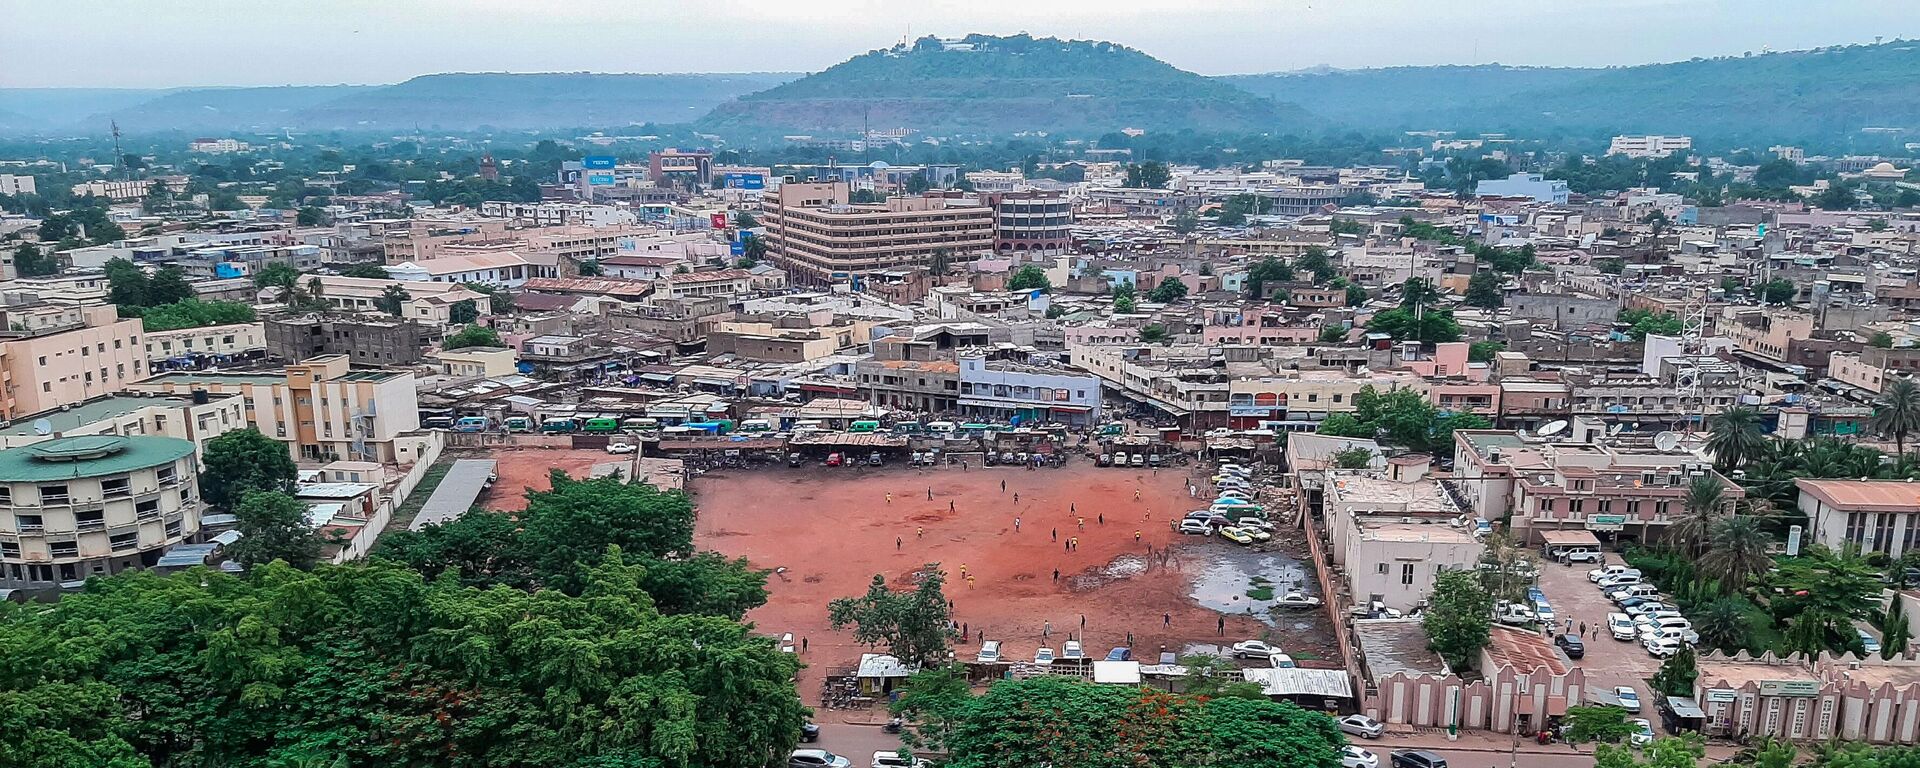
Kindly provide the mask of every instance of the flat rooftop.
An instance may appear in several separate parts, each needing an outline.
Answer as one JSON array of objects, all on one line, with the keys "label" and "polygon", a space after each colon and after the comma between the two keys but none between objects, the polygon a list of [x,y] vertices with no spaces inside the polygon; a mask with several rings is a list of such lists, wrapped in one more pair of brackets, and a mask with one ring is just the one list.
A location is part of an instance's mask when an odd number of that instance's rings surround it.
[{"label": "flat rooftop", "polygon": [[281,374],[221,373],[195,372],[173,372],[147,379],[136,384],[142,385],[159,384],[209,384],[234,386],[245,385],[269,385],[285,383],[286,377]]},{"label": "flat rooftop", "polygon": [[1365,667],[1375,682],[1399,672],[1410,676],[1427,674],[1440,675],[1447,673],[1446,664],[1439,655],[1428,647],[1428,639],[1421,619],[1357,619],[1353,621],[1354,635],[1360,646]]},{"label": "flat rooftop", "polygon": [[55,432],[61,432],[89,424],[123,417],[147,407],[188,405],[192,402],[188,396],[157,395],[146,397],[111,396],[76,405],[64,411],[55,410],[22,417],[10,426],[0,429],[0,436],[30,436],[35,434],[34,422],[44,417],[51,423]]},{"label": "flat rooftop", "polygon": [[1541,668],[1553,675],[1563,675],[1569,670],[1566,662],[1562,660],[1555,647],[1540,634],[1496,625],[1491,634],[1491,642],[1485,651],[1495,664],[1511,666],[1518,672],[1527,673]]}]

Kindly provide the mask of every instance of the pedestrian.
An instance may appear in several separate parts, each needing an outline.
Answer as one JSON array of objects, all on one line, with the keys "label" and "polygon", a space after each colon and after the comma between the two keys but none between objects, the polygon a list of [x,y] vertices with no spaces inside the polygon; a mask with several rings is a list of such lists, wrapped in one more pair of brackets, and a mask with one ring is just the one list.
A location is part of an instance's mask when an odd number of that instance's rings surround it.
[{"label": "pedestrian", "polygon": [[1585,637],[1588,633],[1587,624],[1582,620],[1579,625],[1579,635]]},{"label": "pedestrian", "polygon": [[1055,567],[1052,572],[1053,581],[1056,582],[1059,580],[1060,573],[1059,568]]},{"label": "pedestrian", "polygon": [[1140,543],[1142,539],[1142,531],[1136,529],[1134,534],[1136,541],[1136,543]]},{"label": "pedestrian", "polygon": [[1070,537],[1069,542],[1072,547],[1077,550],[1077,537]]},{"label": "pedestrian", "polygon": [[954,607],[954,602],[952,599],[948,599],[947,602],[950,612]]},{"label": "pedestrian", "polygon": [[967,573],[967,567],[965,563],[961,563],[958,568],[959,574],[964,577]]},{"label": "pedestrian", "polygon": [[1097,522],[1102,525],[1104,525],[1104,514],[1100,512],[1097,516]]},{"label": "pedestrian", "polygon": [[1078,530],[1084,531],[1084,517],[1077,517],[1076,520]]},{"label": "pedestrian", "polygon": [[966,578],[968,586],[970,590],[974,587],[975,583],[975,576],[970,575]]},{"label": "pedestrian", "polygon": [[1080,626],[1083,631],[1086,625],[1086,617],[1083,613],[1080,617]]},{"label": "pedestrian", "polygon": [[933,493],[930,487],[926,491],[928,501],[933,499]]},{"label": "pedestrian", "polygon": [[1138,501],[1141,497],[1140,491],[1137,487],[1134,491],[1134,500]]},{"label": "pedestrian", "polygon": [[924,526],[919,526],[916,530],[916,539],[923,538],[924,534]]},{"label": "pedestrian", "polygon": [[961,637],[963,641],[969,636],[968,625],[964,621],[961,626]]},{"label": "pedestrian", "polygon": [[1000,487],[1003,493],[1006,491],[1006,482],[1004,479],[1000,481]]},{"label": "pedestrian", "polygon": [[1054,541],[1058,541],[1057,528],[1053,528],[1051,531],[1051,539]]},{"label": "pedestrian", "polygon": [[1130,649],[1134,643],[1133,636],[1129,630],[1127,633],[1127,645]]},{"label": "pedestrian", "polygon": [[1051,631],[1050,620],[1043,623],[1043,640],[1049,638]]},{"label": "pedestrian", "polygon": [[808,638],[803,636],[801,641],[802,647],[802,651],[804,652],[808,649],[809,643]]},{"label": "pedestrian", "polygon": [[955,511],[955,503],[952,499],[949,502],[949,508],[950,512]]},{"label": "pedestrian", "polygon": [[1217,620],[1218,631],[1220,636],[1224,636],[1224,616],[1220,616]]},{"label": "pedestrian", "polygon": [[1163,627],[1170,627],[1171,617],[1169,612],[1167,613],[1163,613]]},{"label": "pedestrian", "polygon": [[1563,631],[1570,633],[1573,628],[1574,620],[1571,618],[1567,618],[1565,625],[1565,630]]},{"label": "pedestrian", "polygon": [[982,631],[976,635],[979,642],[984,642],[984,626]]},{"label": "pedestrian", "polygon": [[896,536],[896,550],[902,549],[903,542],[902,537]]},{"label": "pedestrian", "polygon": [[1072,547],[1071,539],[1063,544],[1063,551],[1071,551]]},{"label": "pedestrian", "polygon": [[889,491],[885,496],[886,503],[890,505],[892,497],[892,495]]},{"label": "pedestrian", "polygon": [[1017,504],[1019,500],[1019,495],[1017,491],[1013,495],[1013,502]]},{"label": "pedestrian", "polygon": [[1070,503],[1070,514],[1077,514],[1077,503]]}]

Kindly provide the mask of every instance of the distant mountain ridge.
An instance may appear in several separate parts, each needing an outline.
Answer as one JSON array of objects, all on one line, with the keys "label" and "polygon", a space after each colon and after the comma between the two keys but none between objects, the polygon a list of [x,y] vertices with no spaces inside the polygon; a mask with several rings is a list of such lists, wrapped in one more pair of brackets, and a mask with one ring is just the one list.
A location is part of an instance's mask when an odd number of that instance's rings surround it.
[{"label": "distant mountain ridge", "polygon": [[1405,67],[1327,72],[1229,76],[1224,81],[1362,130],[1444,129],[1462,131],[1502,131],[1529,137],[1561,134],[1652,133],[1682,134],[1717,143],[1817,142],[1842,140],[1867,128],[1902,128],[1920,137],[1920,42],[1895,41],[1873,45],[1858,45],[1600,69],[1483,66]]},{"label": "distant mountain ridge", "polygon": [[219,133],[240,130],[414,129],[470,130],[484,126],[514,129],[690,122],[727,100],[784,83],[799,75],[791,73],[643,74],[558,73],[448,73],[416,77],[397,84],[168,89],[147,91],[120,89],[0,89],[0,129],[13,133],[77,131],[99,132],[112,120],[131,133],[176,131]]},{"label": "distant mountain ridge", "polygon": [[858,135],[862,129],[906,128],[929,134],[1004,135],[1028,131],[1096,133],[1125,129],[1266,131],[1297,127],[1309,117],[1297,108],[1259,97],[1227,83],[1181,70],[1134,49],[1107,42],[973,35],[957,40],[920,39],[911,44],[869,52],[815,74],[720,105],[697,125],[716,133]]}]

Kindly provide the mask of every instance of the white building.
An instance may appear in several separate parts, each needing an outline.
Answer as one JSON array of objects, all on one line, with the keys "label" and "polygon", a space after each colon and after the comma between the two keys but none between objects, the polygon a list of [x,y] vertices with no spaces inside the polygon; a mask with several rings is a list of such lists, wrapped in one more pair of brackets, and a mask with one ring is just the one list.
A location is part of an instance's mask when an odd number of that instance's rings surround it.
[{"label": "white building", "polygon": [[35,178],[29,175],[0,174],[0,194],[15,196],[36,193]]},{"label": "white building", "polygon": [[1482,197],[1526,197],[1540,203],[1555,204],[1564,204],[1568,202],[1569,188],[1566,180],[1546,179],[1540,173],[1514,173],[1505,179],[1479,180],[1475,195]]},{"label": "white building", "polygon": [[1686,152],[1692,150],[1693,142],[1691,137],[1650,135],[1631,136],[1623,135],[1613,137],[1607,154],[1639,158],[1665,157],[1676,152]]},{"label": "white building", "polygon": [[1330,542],[1329,549],[1336,565],[1346,572],[1354,605],[1377,603],[1404,612],[1424,602],[1439,573],[1447,569],[1476,569],[1484,547],[1468,530],[1449,524],[1463,513],[1440,483],[1426,476],[1427,456],[1389,460],[1388,470],[1335,470],[1327,473],[1323,491],[1325,517]]},{"label": "white building", "polygon": [[189,151],[197,153],[217,154],[232,153],[248,151],[251,147],[249,143],[230,138],[198,138],[189,143]]},{"label": "white building", "polygon": [[450,256],[418,262],[411,261],[386,267],[389,276],[396,280],[414,282],[471,283],[495,284],[511,288],[521,286],[530,276],[528,262],[515,253],[477,253],[464,256]]}]

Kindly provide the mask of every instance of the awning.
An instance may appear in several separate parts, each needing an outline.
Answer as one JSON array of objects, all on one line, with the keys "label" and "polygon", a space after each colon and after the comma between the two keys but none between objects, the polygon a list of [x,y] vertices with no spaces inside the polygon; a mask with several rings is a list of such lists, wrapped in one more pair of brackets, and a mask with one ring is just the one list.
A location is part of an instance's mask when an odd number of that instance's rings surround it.
[{"label": "awning", "polygon": [[1597,548],[1601,545],[1597,538],[1590,530],[1546,530],[1541,532],[1542,539],[1545,545],[1550,547],[1557,546],[1561,547],[1584,546]]},{"label": "awning", "polygon": [[1689,697],[1667,697],[1666,702],[1676,717],[1687,719],[1704,719],[1707,715],[1694,699]]}]

